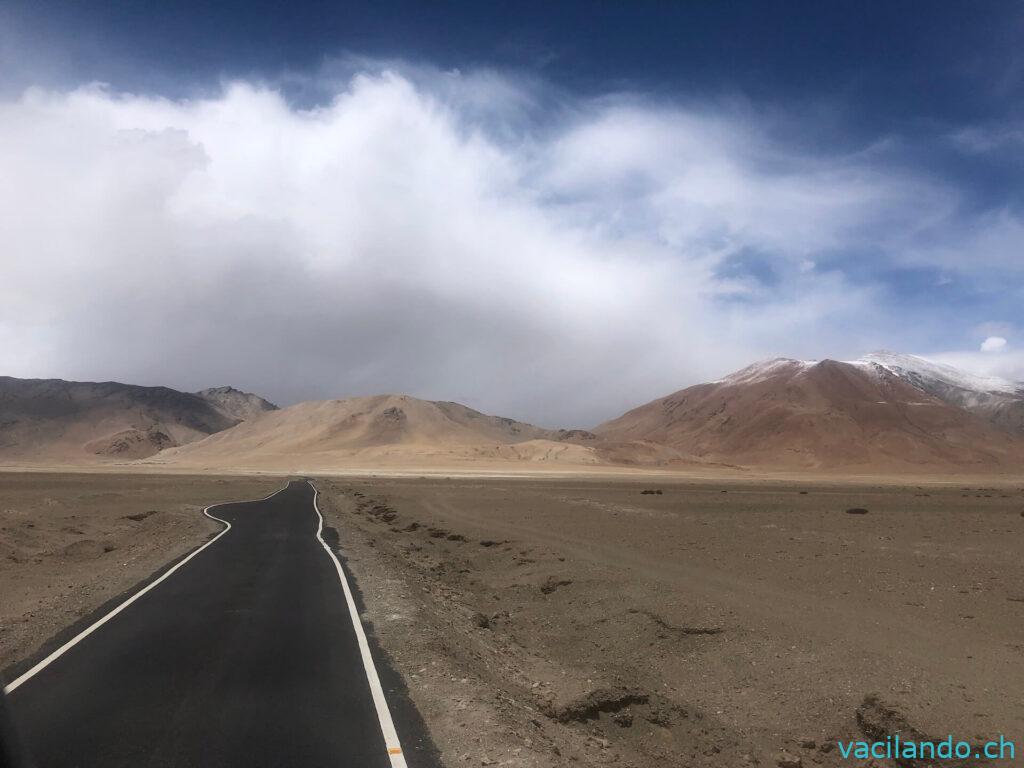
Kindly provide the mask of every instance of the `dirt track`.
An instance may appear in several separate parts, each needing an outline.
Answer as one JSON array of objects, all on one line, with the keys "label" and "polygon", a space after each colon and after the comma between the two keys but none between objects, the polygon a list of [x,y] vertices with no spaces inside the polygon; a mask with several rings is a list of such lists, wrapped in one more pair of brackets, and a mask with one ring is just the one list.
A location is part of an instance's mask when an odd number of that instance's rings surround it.
[{"label": "dirt track", "polygon": [[[647,764],[653,759],[711,765],[774,764],[782,748],[810,763],[841,764],[839,757],[816,746],[863,735],[856,718],[882,717],[891,706],[924,734],[973,739],[1024,734],[1024,643],[1024,568],[1019,541],[1024,532],[1024,490],[1015,488],[690,482],[338,479],[322,481],[328,517],[338,526],[383,645],[394,657],[450,765],[496,760],[514,765]],[[883,703],[863,705],[876,692]]]}]

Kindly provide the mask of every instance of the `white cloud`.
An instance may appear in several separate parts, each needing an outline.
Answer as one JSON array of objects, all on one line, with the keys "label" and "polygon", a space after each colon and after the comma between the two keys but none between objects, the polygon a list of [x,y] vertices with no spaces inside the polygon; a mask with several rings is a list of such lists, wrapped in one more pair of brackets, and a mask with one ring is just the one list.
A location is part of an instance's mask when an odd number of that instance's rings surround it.
[{"label": "white cloud", "polygon": [[1020,383],[1024,388],[1024,351],[1007,349],[999,354],[993,354],[979,350],[933,353],[924,355],[929,359],[955,367],[982,376],[993,376]]},{"label": "white cloud", "polygon": [[1014,210],[1007,206],[972,215],[959,215],[951,208],[937,216],[923,215],[926,224],[910,234],[895,238],[891,244],[898,260],[909,265],[934,267],[980,280],[1000,284],[1007,274],[1013,274],[1017,280],[1024,269],[1024,219]]},{"label": "white cloud", "polygon": [[[391,390],[460,401],[549,424],[590,424],[646,399],[776,353],[812,357],[850,355],[877,341],[891,323],[871,290],[853,287],[838,271],[814,267],[819,251],[887,246],[922,207],[944,211],[949,194],[913,178],[879,170],[856,158],[808,158],[769,140],[749,116],[654,106],[622,99],[562,103],[560,116],[535,129],[522,113],[538,109],[532,86],[490,73],[387,72],[367,66],[319,109],[297,110],[271,87],[235,81],[210,98],[176,101],[88,87],[66,92],[34,90],[0,104],[0,208],[3,212],[0,297],[0,371],[14,375],[107,378],[193,387],[232,382],[285,401]],[[777,288],[752,275],[723,274],[724,263],[759,254],[788,277]]]},{"label": "white cloud", "polygon": [[1001,352],[1005,350],[1007,346],[1007,341],[1004,337],[996,336],[989,336],[980,344],[980,351],[989,353],[996,352]]},{"label": "white cloud", "polygon": [[933,209],[946,206],[946,194],[925,184],[880,172],[856,159],[834,158],[815,160],[798,155],[768,141],[755,124],[736,116],[611,103],[585,113],[579,124],[557,137],[541,157],[543,180],[550,193],[568,197],[594,221],[604,222],[611,232],[642,230],[646,236],[656,235],[664,245],[685,250],[691,256],[717,257],[751,248],[770,252],[799,265],[820,251],[851,248],[876,241],[895,211],[902,210],[912,199]]},{"label": "white cloud", "polygon": [[951,137],[955,146],[970,154],[980,154],[1012,148],[1019,148],[1024,147],[1024,125],[1012,124],[993,124],[967,127],[956,132]]}]

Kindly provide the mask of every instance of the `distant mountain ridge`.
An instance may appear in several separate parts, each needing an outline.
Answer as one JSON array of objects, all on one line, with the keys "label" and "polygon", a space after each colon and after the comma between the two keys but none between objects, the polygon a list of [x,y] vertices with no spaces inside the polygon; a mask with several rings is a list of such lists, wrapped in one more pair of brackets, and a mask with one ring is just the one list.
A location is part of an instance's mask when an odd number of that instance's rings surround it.
[{"label": "distant mountain ridge", "polygon": [[917,356],[881,351],[864,356],[853,363],[881,367],[921,390],[935,396],[948,403],[978,414],[998,425],[1016,433],[1024,434],[1024,382],[1013,382],[1002,378],[977,376],[947,365],[936,363]]},{"label": "distant mountain ridge", "polygon": [[474,460],[557,461],[590,464],[599,462],[595,451],[575,443],[585,441],[587,433],[545,429],[513,419],[488,415],[454,402],[424,400],[410,396],[390,394],[334,400],[304,402],[280,410],[268,412],[238,426],[195,443],[161,453],[152,461],[182,465],[264,467],[316,467],[343,466],[348,463],[470,461]]},{"label": "distant mountain ridge", "polygon": [[164,387],[151,387],[109,382],[75,382],[56,379],[21,379],[0,376],[0,461],[35,461],[58,460],[74,462],[102,459],[130,460],[146,457],[166,448],[182,445],[234,426],[242,420],[241,412],[276,407],[261,398],[225,388],[199,393],[187,393]]},{"label": "distant mountain ridge", "polygon": [[595,428],[594,432],[605,441],[669,447],[682,455],[731,464],[785,468],[862,470],[866,471],[999,470],[1024,467],[1024,436],[1014,426],[1013,415],[1021,402],[1012,383],[976,377],[911,356],[877,353],[855,361],[806,361],[780,358],[758,362],[715,382],[697,385],[645,404]]},{"label": "distant mountain ridge", "polygon": [[757,362],[716,381],[692,386],[633,409],[589,431],[542,428],[510,418],[488,415],[455,402],[422,400],[408,395],[381,395],[299,403],[282,409],[259,396],[224,385],[189,394],[164,387],[0,377],[0,463],[71,463],[144,460],[155,465],[208,468],[253,468],[284,471],[383,466],[464,466],[491,462],[599,466],[625,465],[676,468],[722,467],[874,473],[929,473],[1020,472],[1024,467],[1024,384],[975,375],[913,355],[878,351],[853,361],[774,359]]}]

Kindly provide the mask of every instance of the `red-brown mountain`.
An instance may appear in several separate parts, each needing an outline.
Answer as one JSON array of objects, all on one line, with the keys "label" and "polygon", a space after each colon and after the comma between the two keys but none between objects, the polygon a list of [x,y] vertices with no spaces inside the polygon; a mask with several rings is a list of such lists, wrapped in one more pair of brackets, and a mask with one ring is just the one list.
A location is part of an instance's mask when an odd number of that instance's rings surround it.
[{"label": "red-brown mountain", "polygon": [[869,357],[852,362],[775,359],[754,364],[719,381],[690,387],[632,410],[594,429],[603,441],[623,446],[631,443],[640,452],[654,445],[670,448],[681,456],[725,463],[764,467],[877,471],[1003,471],[1024,468],[1024,439],[1006,421],[1004,409],[994,414],[973,408],[929,382],[897,370],[892,356],[883,363]]}]

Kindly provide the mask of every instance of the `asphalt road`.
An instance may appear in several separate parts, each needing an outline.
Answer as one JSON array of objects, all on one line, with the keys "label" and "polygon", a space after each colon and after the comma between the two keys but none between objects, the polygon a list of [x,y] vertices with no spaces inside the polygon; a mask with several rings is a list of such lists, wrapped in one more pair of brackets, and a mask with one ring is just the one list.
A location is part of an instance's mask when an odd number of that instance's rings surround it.
[{"label": "asphalt road", "polygon": [[235,766],[387,768],[405,766],[393,734],[385,741],[391,718],[380,687],[375,701],[365,657],[339,575],[341,569],[318,537],[319,516],[313,506],[314,492],[309,484],[297,481],[267,500],[216,506],[208,513],[232,524],[229,530],[152,588],[10,692],[9,704],[24,742],[37,768]]}]

